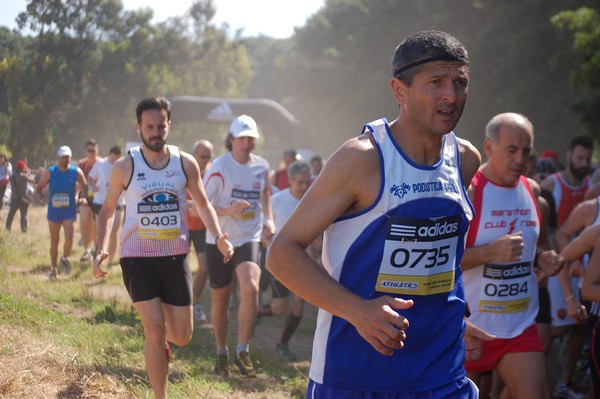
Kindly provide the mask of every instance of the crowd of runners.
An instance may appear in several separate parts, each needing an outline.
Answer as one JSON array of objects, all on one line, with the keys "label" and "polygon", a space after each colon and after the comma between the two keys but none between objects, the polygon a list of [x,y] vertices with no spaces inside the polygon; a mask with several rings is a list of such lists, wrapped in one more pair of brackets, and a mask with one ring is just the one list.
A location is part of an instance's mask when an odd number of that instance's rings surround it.
[{"label": "crowd of runners", "polygon": [[[93,263],[94,277],[105,278],[108,266],[120,263],[127,290],[140,317],[144,332],[146,368],[155,397],[166,398],[170,343],[183,347],[192,338],[193,324],[211,322],[215,339],[215,373],[227,378],[233,364],[244,377],[257,376],[250,345],[258,318],[284,315],[281,336],[273,350],[290,361],[297,361],[292,338],[302,318],[305,299],[320,308],[315,336],[307,397],[371,397],[600,398],[597,332],[600,309],[600,240],[600,172],[592,167],[593,140],[585,136],[574,137],[564,155],[535,144],[533,122],[520,113],[504,112],[492,117],[482,131],[481,143],[469,143],[452,133],[467,101],[470,59],[462,43],[442,31],[422,31],[405,39],[394,52],[390,85],[400,113],[395,121],[380,119],[365,125],[361,134],[343,144],[326,162],[319,154],[304,160],[296,149],[285,150],[278,169],[253,152],[262,133],[251,115],[239,115],[228,128],[221,156],[215,157],[218,146],[201,137],[186,151],[168,144],[172,105],[163,97],[143,99],[135,110],[137,128],[142,144],[126,151],[114,144],[104,159],[94,138],[85,143],[86,156],[74,163],[71,147],[59,146],[55,165],[33,172],[22,160],[13,165],[0,154],[0,193],[11,187],[6,226],[9,231],[17,210],[21,214],[21,231],[27,232],[27,208],[36,202],[46,204],[50,239],[50,281],[70,272],[76,222],[79,218],[81,261]],[[237,311],[237,344],[231,355],[227,345],[231,310]],[[207,281],[210,288],[210,310],[199,304]],[[193,245],[198,267],[192,276],[188,255]],[[557,373],[557,382],[550,387],[549,374]]]}]

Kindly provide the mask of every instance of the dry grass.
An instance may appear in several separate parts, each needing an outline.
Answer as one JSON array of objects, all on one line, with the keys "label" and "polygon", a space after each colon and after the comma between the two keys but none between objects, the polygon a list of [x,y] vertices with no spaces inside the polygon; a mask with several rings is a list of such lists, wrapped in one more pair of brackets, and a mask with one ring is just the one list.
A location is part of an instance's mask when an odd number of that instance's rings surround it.
[{"label": "dry grass", "polygon": [[[74,260],[74,272],[70,277],[60,276],[58,283],[49,283],[47,275],[49,269],[47,228],[44,208],[32,208],[30,212],[30,234],[16,233],[14,225],[12,235],[0,230],[0,399],[152,398],[152,394],[145,373],[141,349],[143,342],[139,321],[131,320],[131,303],[123,286],[119,267],[112,268],[108,279],[101,283],[92,278],[89,267],[82,267]],[[277,399],[302,397],[305,391],[316,311],[314,307],[307,305],[302,323],[290,344],[300,361],[289,363],[276,356],[273,349],[279,337],[283,320],[276,318],[262,318],[256,327],[252,345],[253,355],[262,365],[257,379],[244,379],[232,368],[231,378],[222,379],[211,374],[214,340],[210,324],[196,327],[191,344],[185,348],[174,348],[174,359],[170,366],[169,398],[252,399]],[[555,344],[549,357],[551,385],[559,374],[558,349]],[[230,338],[236,335],[236,311],[231,311]],[[210,308],[208,287],[201,300],[206,311]],[[75,246],[73,260],[81,256],[81,249]],[[192,270],[197,266],[192,255]],[[230,348],[235,346],[231,338]]]},{"label": "dry grass", "polygon": [[127,399],[136,397],[109,376],[104,375],[91,369],[77,366],[74,361],[51,342],[40,338],[21,328],[0,326],[0,336],[11,339],[3,339],[0,349],[1,356],[0,369],[0,398],[20,398],[43,399],[52,397],[59,398],[84,398]]},{"label": "dry grass", "polygon": [[[71,260],[74,272],[69,276],[60,276],[57,283],[48,282],[49,263],[48,254],[49,241],[44,208],[31,208],[29,221],[30,231],[26,236],[14,230],[11,234],[0,230],[0,399],[67,398],[153,398],[144,369],[143,338],[139,321],[132,319],[131,302],[123,286],[119,267],[113,267],[107,280],[101,283],[92,278],[89,267],[76,262],[82,251],[75,244]],[[283,320],[278,318],[263,318],[255,330],[252,349],[255,359],[262,365],[257,379],[242,378],[232,366],[232,377],[223,379],[212,374],[214,341],[210,324],[196,327],[191,344],[184,348],[173,347],[174,358],[170,365],[169,398],[246,398],[250,399],[303,397],[305,391],[316,309],[308,307],[305,318],[291,344],[301,359],[295,363],[288,363],[274,353],[273,348],[279,337]],[[230,348],[235,347],[236,311],[231,311]],[[210,309],[208,287],[202,298],[204,309]],[[192,270],[195,270],[195,258],[191,257]],[[76,229],[75,242],[80,237]]]}]

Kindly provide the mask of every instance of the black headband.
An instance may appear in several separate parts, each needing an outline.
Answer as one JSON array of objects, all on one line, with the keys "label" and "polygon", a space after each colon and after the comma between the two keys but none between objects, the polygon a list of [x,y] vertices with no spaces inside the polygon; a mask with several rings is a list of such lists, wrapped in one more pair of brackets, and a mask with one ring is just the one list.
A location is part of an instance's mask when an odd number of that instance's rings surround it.
[{"label": "black headband", "polygon": [[440,55],[442,56],[437,56],[424,59],[407,65],[399,69],[394,75],[397,79],[400,74],[414,67],[427,63],[437,61],[457,61],[462,62],[468,65],[468,60],[464,57],[460,56],[458,57],[450,55]]}]

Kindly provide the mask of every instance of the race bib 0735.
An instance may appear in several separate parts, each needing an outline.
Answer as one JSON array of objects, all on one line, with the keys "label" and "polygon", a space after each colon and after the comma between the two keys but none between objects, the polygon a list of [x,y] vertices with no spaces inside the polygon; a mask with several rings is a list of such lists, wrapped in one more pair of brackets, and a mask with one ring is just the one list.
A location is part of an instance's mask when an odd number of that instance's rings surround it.
[{"label": "race bib 0735", "polygon": [[452,216],[433,219],[421,219],[393,216],[388,219],[386,239],[375,291],[399,294],[422,295],[428,295],[452,291],[454,285],[456,255],[459,233],[460,216]]}]

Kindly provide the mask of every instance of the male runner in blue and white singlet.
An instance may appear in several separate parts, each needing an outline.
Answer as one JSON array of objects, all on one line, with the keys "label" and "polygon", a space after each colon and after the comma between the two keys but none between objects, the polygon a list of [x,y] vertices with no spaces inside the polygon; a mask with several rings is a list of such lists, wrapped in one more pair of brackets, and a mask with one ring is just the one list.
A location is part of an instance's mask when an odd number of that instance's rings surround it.
[{"label": "male runner in blue and white singlet", "polygon": [[[464,237],[473,214],[465,189],[480,164],[480,153],[468,142],[456,137],[452,131],[458,122],[468,97],[469,63],[466,49],[457,39],[444,32],[424,31],[409,36],[396,48],[392,63],[391,89],[399,107],[399,117],[390,123],[383,119],[366,124],[360,136],[349,140],[336,151],[272,244],[266,266],[283,284],[320,308],[315,336],[307,398],[477,398],[477,388],[467,379],[463,365],[466,345],[468,357],[476,356],[482,340],[493,338],[476,328],[465,338],[465,300],[460,261],[464,247]],[[324,231],[323,269],[304,250]]]}]

